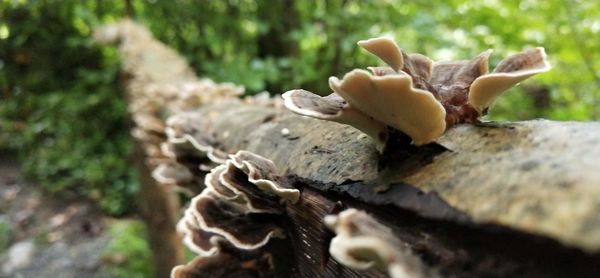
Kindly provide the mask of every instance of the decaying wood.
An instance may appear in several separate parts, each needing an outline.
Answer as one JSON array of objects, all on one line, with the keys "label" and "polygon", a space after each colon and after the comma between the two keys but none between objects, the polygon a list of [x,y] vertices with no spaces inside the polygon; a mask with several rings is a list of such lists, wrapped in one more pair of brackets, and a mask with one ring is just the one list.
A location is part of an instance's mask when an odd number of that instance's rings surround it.
[{"label": "decaying wood", "polygon": [[[287,239],[274,240],[266,246],[272,254],[276,277],[384,277],[385,273],[375,271],[359,272],[343,266],[329,257],[328,246],[333,234],[324,227],[323,217],[346,208],[356,208],[366,211],[378,221],[392,230],[395,236],[437,274],[458,277],[505,276],[549,277],[571,275],[597,277],[600,273],[600,181],[600,144],[600,123],[533,121],[503,124],[461,125],[452,129],[435,143],[418,148],[397,142],[380,155],[370,138],[348,126],[293,115],[281,108],[232,99],[203,106],[197,110],[180,114],[189,118],[190,133],[198,138],[210,137],[216,148],[231,154],[239,150],[247,150],[273,160],[282,179],[302,191],[299,203],[288,204],[282,221]],[[124,71],[133,77],[128,83],[130,110],[141,111],[161,124],[173,111],[173,96],[146,90],[148,83],[170,85],[198,81],[183,59],[151,38],[148,31],[132,32],[140,27],[125,21],[120,32],[107,28],[108,37],[121,40],[120,50],[124,58]],[[164,159],[158,147],[164,140],[162,131],[150,130],[134,119],[137,127],[156,137],[140,138],[138,161],[144,185],[146,206],[165,213],[168,218],[176,208],[168,204],[173,195],[149,179],[149,171]],[[153,247],[168,246],[155,252],[155,267],[170,268],[180,254],[172,221],[149,221]],[[225,251],[222,256],[195,260],[188,268],[195,269],[195,263],[223,272],[218,265],[228,255]],[[247,268],[254,268],[257,260],[232,256]],[[201,276],[212,273],[192,273]],[[163,272],[156,277],[165,277]]]},{"label": "decaying wood", "polygon": [[[600,135],[600,123],[556,122],[540,120],[502,124],[464,125],[452,129],[436,143],[421,147],[397,147],[380,157],[372,140],[351,127],[294,115],[282,109],[234,102],[224,102],[206,106],[190,114],[197,136],[211,134],[220,148],[230,154],[238,150],[248,150],[270,159],[277,165],[279,172],[303,190],[300,206],[288,205],[290,239],[294,247],[294,271],[301,277],[320,272],[319,261],[325,240],[316,237],[323,232],[322,218],[338,200],[346,206],[365,210],[390,227],[433,267],[448,275],[515,275],[530,274],[555,276],[573,271],[584,274],[600,272],[600,162],[600,146],[596,143]],[[345,270],[330,261],[331,276],[343,275]]]}]

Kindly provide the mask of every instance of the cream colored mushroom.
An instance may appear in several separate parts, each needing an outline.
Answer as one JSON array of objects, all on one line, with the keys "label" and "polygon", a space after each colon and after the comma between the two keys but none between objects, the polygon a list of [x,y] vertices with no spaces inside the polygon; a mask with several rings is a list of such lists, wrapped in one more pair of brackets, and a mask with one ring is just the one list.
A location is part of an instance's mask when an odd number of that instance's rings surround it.
[{"label": "cream colored mushroom", "polygon": [[388,134],[387,128],[385,124],[376,120],[357,109],[344,100],[341,96],[335,93],[322,97],[305,90],[297,89],[286,92],[282,95],[285,107],[298,114],[324,120],[332,121],[352,126],[370,136],[376,142],[376,147],[379,151],[383,150],[384,145],[387,140]]},{"label": "cream colored mushroom", "polygon": [[414,88],[412,78],[404,74],[379,76],[374,76],[363,70],[353,70],[341,80],[333,76],[329,80],[330,87],[352,106],[380,122],[402,131],[411,137],[415,145],[421,145],[432,141],[443,134],[446,128],[445,119],[446,112],[444,108],[431,92]]},{"label": "cream colored mushroom", "polygon": [[420,259],[411,252],[404,243],[394,236],[392,230],[378,222],[371,216],[365,212],[354,209],[348,209],[336,215],[329,215],[324,218],[325,224],[337,234],[332,240],[330,244],[329,251],[332,257],[341,264],[347,267],[358,270],[365,270],[374,268],[387,271],[391,278],[401,278],[436,277],[438,274],[429,272],[423,265]]},{"label": "cream colored mushroom", "polygon": [[190,183],[194,180],[193,174],[184,166],[180,164],[171,162],[173,163],[167,163],[161,164],[156,168],[152,172],[152,177],[157,181],[162,184],[171,184],[182,185]]},{"label": "cream colored mushroom", "polygon": [[402,51],[392,39],[384,37],[359,41],[357,44],[378,57],[391,67],[390,68],[382,67],[368,67],[375,75],[385,75],[397,73],[404,74],[408,74],[418,79],[414,82],[419,84],[415,87],[419,87],[421,81],[427,81],[431,78],[433,61],[424,55],[416,53],[411,54],[407,54]]},{"label": "cream colored mushroom", "polygon": [[469,92],[468,103],[476,109],[481,115],[488,108],[501,93],[522,81],[536,74],[548,71],[552,68],[546,59],[545,49],[541,47],[529,49],[519,53],[508,57],[500,62],[492,73],[481,76],[472,83]]},{"label": "cream colored mushroom", "polygon": [[382,151],[389,137],[388,126],[401,131],[411,137],[414,145],[422,145],[432,142],[443,134],[445,130],[457,124],[478,122],[479,118],[487,113],[487,109],[500,93],[532,75],[550,70],[543,48],[530,49],[509,57],[501,62],[493,73],[488,74],[488,60],[491,50],[484,51],[473,59],[435,63],[430,59],[420,54],[406,54],[390,38],[375,38],[367,40],[359,41],[358,45],[380,58],[391,67],[368,67],[372,74],[365,71],[356,69],[348,73],[340,80],[335,77],[330,77],[329,84],[334,93],[324,98],[303,90],[293,90],[284,94],[285,106],[296,113],[325,120],[329,120],[351,125],[375,139],[378,150]]},{"label": "cream colored mushroom", "polygon": [[394,71],[401,71],[404,65],[404,61],[402,53],[400,49],[397,45],[392,39],[385,37],[381,37],[379,38],[374,38],[366,40],[360,40],[357,44],[361,47],[372,53],[378,57],[391,67]]}]

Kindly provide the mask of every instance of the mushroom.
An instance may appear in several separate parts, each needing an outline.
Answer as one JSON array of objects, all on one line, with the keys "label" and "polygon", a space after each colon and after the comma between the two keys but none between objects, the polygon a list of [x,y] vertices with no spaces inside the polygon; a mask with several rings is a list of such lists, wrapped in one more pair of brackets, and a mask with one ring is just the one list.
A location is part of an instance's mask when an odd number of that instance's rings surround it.
[{"label": "mushroom", "polygon": [[223,199],[228,200],[233,200],[240,199],[240,195],[236,192],[231,189],[220,182],[220,177],[223,172],[229,167],[223,164],[216,167],[211,170],[205,177],[205,183],[206,187],[212,189],[214,193]]},{"label": "mushroom", "polygon": [[161,164],[156,168],[152,172],[152,177],[160,183],[165,184],[171,184],[184,185],[193,182],[194,178],[193,174],[184,166],[177,163],[172,162],[170,163],[165,163]]},{"label": "mushroom", "polygon": [[162,154],[166,157],[172,159],[176,159],[178,155],[177,150],[174,144],[167,142],[162,142],[160,145],[160,149]]},{"label": "mushroom", "polygon": [[306,90],[297,89],[288,91],[282,95],[285,107],[298,114],[324,120],[332,121],[352,126],[370,136],[375,142],[378,150],[382,150],[387,140],[388,134],[387,127],[382,123],[365,114],[351,105],[339,95],[335,93],[322,97]]},{"label": "mushroom", "polygon": [[300,194],[299,190],[291,187],[281,181],[280,177],[276,175],[277,169],[274,163],[270,160],[249,151],[242,150],[233,155],[229,155],[231,164],[242,171],[247,175],[248,181],[255,185],[258,189],[267,194],[279,197],[283,200],[293,204],[299,200]]},{"label": "mushroom", "polygon": [[468,102],[472,106],[481,114],[486,110],[501,93],[522,81],[536,74],[545,72],[551,69],[551,67],[547,60],[545,50],[541,47],[528,49],[520,53],[512,55],[501,61],[496,67],[494,72],[477,78],[471,85]]},{"label": "mushroom", "polygon": [[201,132],[202,127],[199,123],[194,123],[193,116],[184,114],[178,114],[167,119],[167,126],[165,129],[165,134],[166,132],[169,143],[181,145],[190,144],[195,149],[203,153],[212,161],[218,164],[224,163],[227,158],[227,153],[215,147],[215,141],[213,137],[205,133]]},{"label": "mushroom", "polygon": [[357,43],[360,47],[364,48],[378,57],[391,67],[395,71],[397,72],[403,69],[404,64],[402,52],[395,42],[391,38],[381,37],[379,38],[374,38],[366,40],[362,40]]},{"label": "mushroom", "polygon": [[293,203],[299,201],[299,190],[284,185],[275,173],[276,168],[272,161],[248,151],[240,151],[228,159],[225,164],[215,167],[205,178],[205,189],[197,196],[193,198],[183,217],[178,224],[178,231],[182,233],[184,242],[188,247],[201,256],[211,256],[221,251],[221,246],[223,242],[235,249],[248,250],[257,250],[267,245],[271,238],[284,237],[283,232],[279,225],[280,218],[279,214],[284,213],[284,203]]},{"label": "mushroom", "polygon": [[286,186],[276,174],[276,168],[272,161],[248,151],[240,151],[234,155],[230,155],[230,159],[223,165],[215,167],[205,178],[205,185],[213,190],[216,195],[223,199],[241,204],[246,206],[249,212],[256,213],[268,213],[279,214],[283,213],[282,202],[294,203],[298,201],[300,193],[297,189]]},{"label": "mushroom", "polygon": [[397,73],[406,73],[413,77],[416,88],[425,89],[426,83],[422,82],[431,79],[433,61],[424,55],[416,53],[408,54],[404,53],[396,44],[392,39],[383,37],[359,41],[357,44],[378,57],[391,67],[367,67],[376,75],[387,75]]},{"label": "mushroom", "polygon": [[268,253],[257,254],[248,256],[245,256],[234,251],[228,252],[220,252],[214,256],[206,257],[197,257],[188,264],[176,266],[171,273],[171,278],[198,278],[207,277],[207,273],[212,277],[273,277],[273,272],[274,268],[272,255]]},{"label": "mushroom", "polygon": [[334,76],[329,79],[330,87],[353,106],[378,121],[402,131],[411,137],[416,145],[425,144],[442,135],[446,128],[444,108],[429,91],[414,88],[412,78],[406,74],[375,76],[364,70],[354,70],[344,76],[341,81]]},{"label": "mushroom", "polygon": [[394,236],[392,230],[378,222],[371,216],[364,212],[352,208],[343,211],[337,215],[327,215],[324,220],[326,225],[337,234],[331,241],[329,251],[332,257],[341,264],[347,267],[358,270],[365,270],[373,268],[385,271],[393,278],[415,277],[434,277],[439,276],[435,273],[430,273],[424,266],[420,259],[409,250],[404,243]]},{"label": "mushroom", "polygon": [[386,38],[376,38],[357,42],[359,45],[385,62],[390,67],[368,67],[372,74],[366,71],[356,69],[346,74],[341,81],[335,77],[330,77],[329,84],[334,93],[326,97],[321,97],[309,92],[297,89],[286,92],[283,96],[285,106],[296,113],[321,119],[335,121],[353,126],[375,139],[380,151],[388,139],[387,127],[397,129],[411,137],[413,144],[420,145],[432,142],[443,134],[445,130],[457,124],[477,122],[480,117],[486,114],[489,107],[498,95],[526,78],[550,69],[543,47],[533,48],[511,56],[499,63],[493,73],[488,74],[488,60],[491,50],[486,51],[471,60],[444,62],[435,62],[420,54],[408,54],[402,51],[393,40]]},{"label": "mushroom", "polygon": [[282,238],[283,233],[280,227],[276,224],[271,214],[250,213],[245,205],[220,199],[209,189],[205,189],[201,194],[193,198],[189,207],[190,213],[196,220],[200,229],[204,231],[216,234],[223,237],[230,243],[237,248],[242,249],[257,249],[267,244],[271,238],[277,237]]},{"label": "mushroom", "polygon": [[177,231],[182,235],[184,244],[193,252],[201,256],[211,256],[215,254],[219,251],[219,245],[217,241],[224,238],[217,234],[203,230],[200,227],[197,220],[191,212],[190,210],[186,210],[183,218],[177,223]]}]

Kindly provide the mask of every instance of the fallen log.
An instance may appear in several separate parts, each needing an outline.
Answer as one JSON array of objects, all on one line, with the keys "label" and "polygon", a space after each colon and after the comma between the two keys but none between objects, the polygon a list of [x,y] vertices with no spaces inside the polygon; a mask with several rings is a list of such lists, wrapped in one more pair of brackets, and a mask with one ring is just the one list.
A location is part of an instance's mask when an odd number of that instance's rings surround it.
[{"label": "fallen log", "polygon": [[600,123],[535,121],[460,125],[451,129],[435,143],[419,147],[399,144],[380,156],[373,141],[352,127],[295,115],[281,108],[231,100],[205,106],[195,111],[179,115],[178,125],[173,128],[199,141],[211,138],[212,146],[226,153],[247,150],[272,160],[281,176],[302,191],[299,203],[286,206],[287,222],[286,226],[288,246],[292,245],[293,255],[275,257],[275,266],[287,266],[289,273],[299,277],[346,277],[383,275],[378,272],[356,272],[328,259],[328,233],[322,217],[339,211],[336,206],[364,210],[386,226],[430,267],[445,276],[561,276],[573,273],[583,276],[600,274],[600,162],[600,147],[596,142],[600,135]]},{"label": "fallen log", "polygon": [[[158,176],[184,169],[185,186],[195,193],[205,190],[202,180],[206,171],[239,150],[246,150],[274,161],[279,182],[301,190],[299,201],[284,206],[284,211],[274,215],[250,216],[267,224],[280,227],[286,239],[274,239],[264,246],[264,250],[235,250],[207,233],[192,239],[221,250],[215,256],[200,257],[172,273],[173,277],[229,276],[233,275],[291,277],[385,277],[385,268],[374,268],[364,271],[348,268],[354,258],[343,262],[330,258],[336,235],[339,223],[330,222],[327,228],[324,218],[350,208],[364,211],[373,218],[370,223],[385,235],[391,248],[408,257],[406,262],[395,260],[396,266],[414,269],[412,254],[422,262],[421,276],[435,275],[463,277],[496,276],[525,276],[560,277],[575,273],[579,276],[597,277],[600,273],[600,219],[597,214],[600,204],[600,165],[597,161],[600,149],[596,142],[600,135],[600,123],[534,121],[497,124],[492,123],[460,125],[451,129],[434,143],[419,147],[409,146],[406,141],[392,142],[381,156],[372,140],[352,127],[296,116],[269,100],[266,105],[255,99],[245,102],[222,96],[222,92],[238,92],[230,87],[223,90],[216,84],[199,82],[184,61],[150,38],[147,31],[121,33],[109,29],[106,33],[122,40],[120,49],[125,61],[124,71],[133,77],[127,85],[132,113],[142,154],[137,158],[146,164],[146,170],[139,172],[147,178],[151,169]],[[166,250],[177,250],[174,239],[174,227],[158,229],[170,221],[149,223],[151,233],[155,234],[155,260],[161,277],[181,257]],[[176,115],[169,125],[190,142],[202,142],[200,150],[173,145],[163,148],[168,132],[163,133],[164,117]],[[184,93],[192,82],[195,88],[212,88],[207,101],[196,91]],[[153,193],[171,190],[147,180],[143,186]],[[171,196],[153,195],[172,213]],[[188,113],[190,99],[205,105]],[[170,163],[180,163],[179,168],[159,167]],[[158,209],[150,198],[145,198],[149,208]],[[135,26],[126,22],[124,30],[137,30]],[[158,183],[174,183],[174,177]],[[217,99],[225,101],[206,104]]]},{"label": "fallen log", "polygon": [[179,215],[179,202],[178,189],[153,179],[151,174],[159,164],[169,160],[161,151],[161,144],[165,142],[164,123],[165,117],[190,106],[197,106],[214,97],[239,94],[243,88],[229,84],[217,84],[209,80],[199,80],[184,58],[159,41],[153,38],[149,30],[137,23],[128,19],[119,22],[97,28],[94,33],[94,39],[99,43],[106,44],[111,43],[116,44],[123,63],[122,68],[122,78],[131,129],[133,152],[132,157],[139,177],[140,193],[139,203],[142,215],[147,227],[149,245],[152,252],[154,271],[154,277],[167,277],[173,267],[184,261],[184,250],[175,228]]}]

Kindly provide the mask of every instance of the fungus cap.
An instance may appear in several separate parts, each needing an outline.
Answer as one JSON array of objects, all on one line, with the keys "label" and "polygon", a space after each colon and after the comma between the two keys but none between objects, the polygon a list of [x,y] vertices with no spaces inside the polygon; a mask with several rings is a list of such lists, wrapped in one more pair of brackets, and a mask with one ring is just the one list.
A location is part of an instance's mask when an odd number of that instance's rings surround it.
[{"label": "fungus cap", "polygon": [[528,49],[522,52],[510,56],[500,62],[492,73],[477,78],[471,85],[469,93],[469,104],[472,106],[481,114],[488,108],[501,93],[522,81],[536,74],[548,71],[551,67],[547,60],[547,57],[544,48],[538,47],[536,48]]},{"label": "fungus cap", "polygon": [[170,278],[203,278],[208,276],[213,277],[273,277],[273,271],[274,267],[271,253],[247,254],[234,250],[223,250],[219,253],[209,257],[197,257],[191,261],[184,265],[179,265],[172,269]]},{"label": "fungus cap", "polygon": [[404,61],[402,53],[400,49],[394,41],[390,38],[384,37],[374,38],[366,40],[362,40],[357,43],[359,46],[370,52],[378,57],[391,67],[394,71],[401,71],[404,65]]},{"label": "fungus cap", "polygon": [[176,229],[182,236],[184,245],[199,256],[211,256],[215,254],[219,251],[219,246],[216,242],[216,239],[221,237],[214,233],[208,232],[201,229],[196,219],[189,209],[184,212],[184,216],[177,224]]},{"label": "fungus cap", "polygon": [[352,126],[370,136],[375,142],[378,150],[382,150],[388,135],[387,128],[385,124],[374,119],[351,105],[338,94],[334,93],[324,97],[322,97],[306,90],[297,89],[288,91],[282,95],[285,107],[298,114],[324,120],[332,121]]},{"label": "fungus cap", "polygon": [[428,273],[420,259],[414,255],[404,243],[394,236],[392,230],[377,221],[367,213],[352,208],[343,211],[336,215],[329,215],[325,217],[324,221],[327,226],[337,234],[332,240],[329,249],[330,253],[335,260],[352,269],[363,270],[374,268],[387,271],[391,278],[418,277],[434,277],[438,275],[434,273]]},{"label": "fungus cap", "polygon": [[196,219],[199,228],[206,232],[210,232],[223,237],[231,244],[237,248],[246,250],[257,249],[267,244],[271,238],[277,237],[281,238],[284,237],[281,229],[269,219],[269,215],[262,216],[257,214],[251,214],[245,206],[234,202],[230,202],[217,198],[211,190],[207,188],[199,195],[193,198],[189,208],[190,212]]},{"label": "fungus cap", "polygon": [[165,163],[161,164],[153,170],[152,175],[153,178],[160,183],[165,184],[186,184],[190,183],[194,181],[194,177],[192,173],[186,167],[182,165],[177,163],[172,162],[170,163]]},{"label": "fungus cap", "polygon": [[404,132],[412,138],[414,144],[419,145],[430,142],[442,135],[446,127],[445,119],[446,113],[444,108],[431,92],[414,88],[412,79],[409,75],[401,74],[396,75],[374,76],[363,70],[355,69],[344,76],[342,81],[335,77],[329,79],[330,87],[351,105],[378,121]]},{"label": "fungus cap", "polygon": [[300,194],[298,189],[287,186],[280,179],[276,174],[277,173],[277,169],[274,163],[270,160],[254,153],[242,150],[233,155],[229,155],[231,164],[245,173],[248,177],[248,181],[255,185],[259,189],[265,193],[277,196],[282,199],[291,203],[295,203],[299,200]]}]

